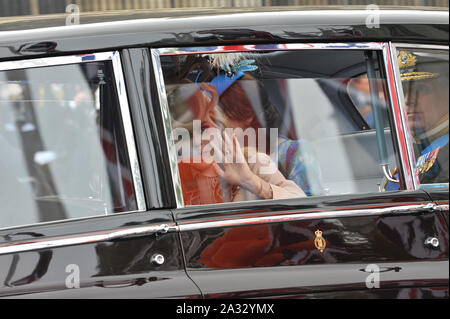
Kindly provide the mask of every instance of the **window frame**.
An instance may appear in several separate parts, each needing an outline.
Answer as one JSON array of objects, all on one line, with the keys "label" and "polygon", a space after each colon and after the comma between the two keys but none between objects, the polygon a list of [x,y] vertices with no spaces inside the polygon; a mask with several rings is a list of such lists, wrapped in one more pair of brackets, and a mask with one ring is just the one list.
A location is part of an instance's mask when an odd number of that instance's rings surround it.
[{"label": "window frame", "polygon": [[[251,44],[253,45],[240,45],[218,46],[198,47],[194,46],[188,47],[177,47],[155,48],[151,49],[151,53],[160,107],[163,118],[164,132],[167,148],[169,154],[173,188],[175,196],[175,201],[178,209],[185,207],[181,188],[181,181],[177,164],[177,156],[175,145],[170,137],[171,130],[172,132],[169,108],[166,93],[161,62],[159,57],[166,55],[191,54],[222,53],[260,51],[287,50],[325,50],[329,49],[340,50],[362,50],[381,51],[383,65],[381,69],[385,77],[387,94],[387,98],[390,105],[388,109],[390,120],[390,125],[393,137],[393,144],[399,166],[399,172],[401,172],[399,179],[400,185],[404,185],[404,190],[412,190],[416,189],[415,185],[412,178],[411,167],[409,160],[409,153],[406,142],[403,121],[400,111],[398,98],[399,100],[396,81],[393,75],[393,58],[391,54],[392,50],[390,42],[354,42],[352,43],[301,43],[273,44],[269,49],[266,45]],[[232,205],[232,203],[221,203],[217,204],[194,205],[186,207],[202,207],[218,205]],[[244,201],[247,203],[252,201]],[[386,175],[386,168],[384,172]]]},{"label": "window frame", "polygon": [[410,43],[394,42],[396,43],[390,42],[389,44],[391,52],[391,59],[392,59],[395,83],[397,90],[397,98],[399,102],[399,110],[402,117],[402,123],[405,133],[405,140],[407,151],[408,161],[411,168],[412,179],[414,190],[420,189],[437,188],[449,188],[449,183],[439,183],[421,184],[418,176],[414,151],[413,144],[413,138],[409,131],[407,124],[406,104],[405,102],[403,88],[401,81],[400,72],[397,56],[397,49],[406,48],[404,49],[444,50],[449,51],[449,45],[414,44]]},{"label": "window frame", "polygon": [[103,61],[111,61],[112,65],[116,89],[120,110],[120,114],[122,122],[128,154],[127,154],[130,165],[134,190],[136,198],[137,210],[105,215],[96,215],[64,219],[5,227],[2,227],[0,230],[4,230],[31,226],[52,224],[70,221],[75,221],[101,217],[132,213],[145,211],[147,207],[145,199],[143,186],[133,127],[130,108],[127,95],[120,54],[120,51],[103,52],[51,57],[38,58],[9,61],[0,62],[0,72],[41,67],[47,67]]}]

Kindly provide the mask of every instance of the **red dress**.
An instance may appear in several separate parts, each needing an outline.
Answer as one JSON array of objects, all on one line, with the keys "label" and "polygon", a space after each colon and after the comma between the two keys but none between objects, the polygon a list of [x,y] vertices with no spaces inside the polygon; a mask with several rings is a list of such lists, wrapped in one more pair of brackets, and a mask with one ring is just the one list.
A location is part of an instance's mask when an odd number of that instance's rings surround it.
[{"label": "red dress", "polygon": [[182,188],[184,203],[186,206],[193,205],[200,205],[220,203],[224,202],[222,187],[219,177],[211,164],[203,162],[199,163],[194,163],[189,163],[178,162],[178,166]]}]

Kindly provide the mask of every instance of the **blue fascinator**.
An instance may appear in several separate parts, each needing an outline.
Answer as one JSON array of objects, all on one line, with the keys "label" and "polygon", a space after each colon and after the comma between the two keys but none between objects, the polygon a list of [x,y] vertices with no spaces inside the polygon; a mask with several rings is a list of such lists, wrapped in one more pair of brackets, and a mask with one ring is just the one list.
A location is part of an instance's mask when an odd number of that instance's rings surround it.
[{"label": "blue fascinator", "polygon": [[245,73],[240,71],[231,76],[231,77],[224,74],[220,74],[215,77],[214,77],[212,81],[207,84],[209,84],[215,87],[217,91],[219,96],[224,92],[237,80],[241,78],[244,74]]}]

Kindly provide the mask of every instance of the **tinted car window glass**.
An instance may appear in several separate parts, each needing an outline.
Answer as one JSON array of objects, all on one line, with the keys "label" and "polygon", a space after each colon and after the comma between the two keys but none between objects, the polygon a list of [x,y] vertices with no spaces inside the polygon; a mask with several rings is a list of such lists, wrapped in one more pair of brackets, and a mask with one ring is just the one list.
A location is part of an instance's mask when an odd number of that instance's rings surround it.
[{"label": "tinted car window glass", "polygon": [[0,147],[2,155],[0,159],[0,172],[1,176],[0,197],[2,204],[2,213],[0,217],[0,227],[4,227],[127,211],[136,210],[136,202],[131,175],[111,61],[102,61],[67,65],[20,69],[0,72]]},{"label": "tinted car window glass", "polygon": [[[350,79],[347,84],[348,95],[353,105],[349,107],[350,109],[354,107],[358,111],[362,118],[360,119],[361,125],[360,124],[361,129],[375,129],[375,121],[372,103],[372,98],[370,94],[370,88],[368,76],[366,73],[361,75]],[[386,103],[385,90],[378,90],[378,94],[379,94],[377,103],[381,107],[386,108],[385,101]],[[382,112],[383,118],[384,127],[387,128],[389,127],[389,120],[387,116],[387,112]]]},{"label": "tinted car window glass", "polygon": [[[363,90],[365,94],[373,91],[370,112],[377,111],[379,124],[372,127],[364,126],[365,120],[352,102],[348,88],[350,81],[362,73],[367,73],[368,62],[365,51],[313,50],[298,51],[268,51],[241,53],[223,53],[176,55],[161,56],[161,61],[169,107],[172,118],[173,137],[178,151],[179,161],[178,165],[185,204],[190,205],[235,201],[284,198],[384,191],[387,184],[379,164],[397,165],[390,130],[385,121],[388,117],[384,82],[379,73],[377,54],[373,53],[370,64],[372,72],[371,80],[353,88]],[[242,158],[247,162],[236,165]],[[245,169],[247,163],[251,174]],[[237,148],[242,150],[241,157]]]},{"label": "tinted car window glass", "polygon": [[418,176],[421,184],[444,183],[449,183],[449,60],[448,51],[405,49],[398,48],[398,62],[403,89],[409,129],[413,142]]}]

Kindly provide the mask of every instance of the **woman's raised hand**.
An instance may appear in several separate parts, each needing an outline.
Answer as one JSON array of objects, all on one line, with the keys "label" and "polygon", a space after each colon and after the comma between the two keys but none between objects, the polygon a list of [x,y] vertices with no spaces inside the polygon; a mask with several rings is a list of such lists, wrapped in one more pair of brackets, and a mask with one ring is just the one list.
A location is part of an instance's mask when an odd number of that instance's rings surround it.
[{"label": "woman's raised hand", "polygon": [[[232,185],[240,186],[264,199],[269,199],[273,196],[271,187],[251,170],[244,155],[243,151],[234,133],[231,138],[225,131],[222,131],[222,149],[218,145],[214,145],[216,162],[213,164],[217,174],[229,184]],[[218,163],[222,164],[223,168],[222,169]]]},{"label": "woman's raised hand", "polygon": [[[240,145],[234,133],[231,138],[225,131],[222,131],[222,145],[214,145],[214,149],[216,162],[213,164],[218,175],[231,185],[237,185],[245,187],[245,181],[253,177],[254,173],[250,170]],[[218,163],[222,164],[222,168],[219,164]]]}]

